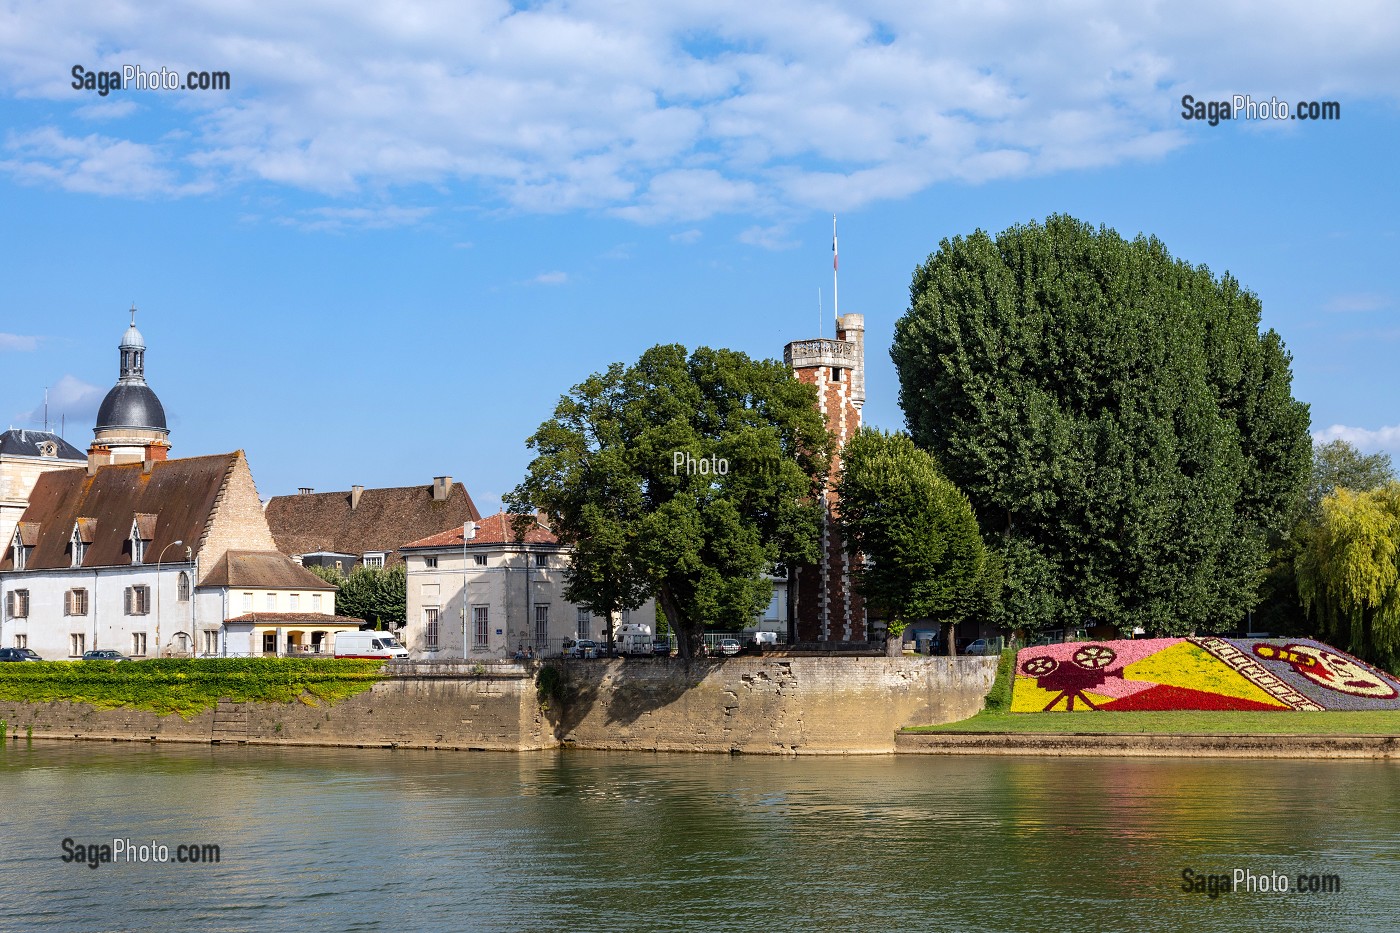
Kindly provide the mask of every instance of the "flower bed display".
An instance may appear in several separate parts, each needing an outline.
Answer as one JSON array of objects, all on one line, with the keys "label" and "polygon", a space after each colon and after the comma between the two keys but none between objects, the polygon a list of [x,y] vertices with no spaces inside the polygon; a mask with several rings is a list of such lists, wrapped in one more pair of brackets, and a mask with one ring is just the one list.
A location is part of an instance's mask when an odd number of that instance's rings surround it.
[{"label": "flower bed display", "polygon": [[1199,637],[1066,643],[1027,648],[1018,652],[1011,710],[1019,712],[1116,710],[1207,710],[1292,711],[1400,709],[1400,680],[1330,646],[1308,639],[1234,639],[1206,636]]}]

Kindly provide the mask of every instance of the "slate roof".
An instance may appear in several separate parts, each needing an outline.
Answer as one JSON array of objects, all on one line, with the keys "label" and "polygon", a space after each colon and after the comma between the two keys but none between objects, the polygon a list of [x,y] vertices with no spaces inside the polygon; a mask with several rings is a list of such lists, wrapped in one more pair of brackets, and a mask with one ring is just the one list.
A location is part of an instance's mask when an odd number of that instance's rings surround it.
[{"label": "slate roof", "polygon": [[445,501],[434,501],[432,484],[404,487],[363,489],[357,507],[351,510],[351,492],[310,493],[272,497],[264,512],[279,550],[288,555],[332,552],[359,556],[369,552],[385,552],[387,564],[401,559],[397,552],[405,543],[461,525],[481,517],[462,482],[452,483]]},{"label": "slate roof", "polygon": [[317,590],[333,591],[338,588],[293,561],[287,555],[274,551],[229,550],[219,560],[201,582],[200,586],[213,586]]},{"label": "slate roof", "polygon": [[[58,569],[71,567],[70,537],[79,518],[85,518],[83,536],[92,535],[82,567],[131,565],[130,534],[137,513],[157,515],[145,550],[151,564],[176,539],[197,550],[212,516],[215,500],[227,476],[242,456],[240,452],[153,462],[149,473],[141,462],[101,466],[92,476],[85,470],[53,470],[38,477],[22,520],[25,526],[38,526],[34,547],[25,566],[27,570]],[[7,541],[0,570],[13,570],[13,550]],[[183,547],[171,547],[169,557],[184,560]]]},{"label": "slate roof", "polygon": [[167,430],[166,416],[162,405],[152,389],[143,383],[129,383],[121,382],[111,388],[100,405],[95,426],[97,430],[109,428],[129,428]]},{"label": "slate roof", "polygon": [[[467,542],[467,547],[496,546],[519,543],[513,524],[514,516],[504,512],[500,512],[479,521],[474,538]],[[460,525],[452,529],[404,545],[404,549],[463,547],[463,530]],[[559,545],[559,540],[548,527],[536,520],[527,527],[524,539],[525,544]]]},{"label": "slate roof", "polygon": [[58,435],[50,432],[19,429],[11,429],[0,433],[0,455],[40,458],[39,442],[48,441],[57,444],[57,454],[55,458],[42,458],[86,462],[86,455]]}]

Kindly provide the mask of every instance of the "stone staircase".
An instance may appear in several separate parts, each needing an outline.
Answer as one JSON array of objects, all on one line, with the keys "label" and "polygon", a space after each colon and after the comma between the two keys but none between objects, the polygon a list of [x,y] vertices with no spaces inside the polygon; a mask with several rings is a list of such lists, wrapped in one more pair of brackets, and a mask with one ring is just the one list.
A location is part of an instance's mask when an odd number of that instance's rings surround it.
[{"label": "stone staircase", "polygon": [[246,745],[249,729],[249,716],[247,704],[237,703],[230,700],[220,698],[214,712],[211,734],[211,744],[237,743]]}]

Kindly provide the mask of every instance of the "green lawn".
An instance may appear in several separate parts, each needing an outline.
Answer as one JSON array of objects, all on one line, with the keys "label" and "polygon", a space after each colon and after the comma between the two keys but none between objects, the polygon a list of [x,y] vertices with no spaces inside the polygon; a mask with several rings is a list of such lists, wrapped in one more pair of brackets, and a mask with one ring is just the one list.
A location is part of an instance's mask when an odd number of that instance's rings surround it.
[{"label": "green lawn", "polygon": [[1400,735],[1400,711],[1255,712],[1174,711],[1164,712],[1129,712],[1088,711],[1036,713],[983,712],[969,719],[943,725],[912,727],[908,732],[1119,733],[1370,734]]}]

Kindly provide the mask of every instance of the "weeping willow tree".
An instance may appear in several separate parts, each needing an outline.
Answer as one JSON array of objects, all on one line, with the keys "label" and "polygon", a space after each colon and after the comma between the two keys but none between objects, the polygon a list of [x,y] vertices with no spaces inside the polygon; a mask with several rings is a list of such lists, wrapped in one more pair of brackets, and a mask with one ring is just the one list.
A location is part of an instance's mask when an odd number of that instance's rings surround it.
[{"label": "weeping willow tree", "polygon": [[1394,672],[1400,659],[1400,483],[1392,482],[1377,489],[1360,493],[1340,487],[1322,499],[1314,520],[1306,524],[1299,553],[1295,562],[1300,597],[1306,612],[1317,620],[1322,637],[1336,644],[1346,643],[1351,652]]}]

